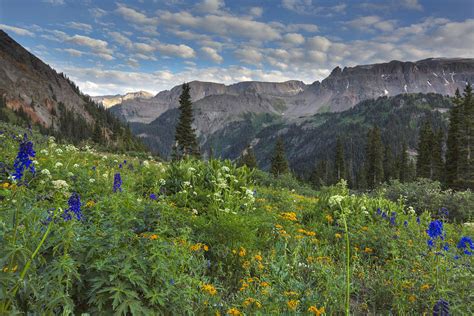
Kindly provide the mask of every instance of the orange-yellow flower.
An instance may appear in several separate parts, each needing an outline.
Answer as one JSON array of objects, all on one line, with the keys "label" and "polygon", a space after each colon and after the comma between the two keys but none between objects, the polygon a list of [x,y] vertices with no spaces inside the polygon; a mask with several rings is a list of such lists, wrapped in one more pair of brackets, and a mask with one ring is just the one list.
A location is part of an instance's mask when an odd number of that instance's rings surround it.
[{"label": "orange-yellow flower", "polygon": [[319,316],[325,313],[325,307],[322,307],[318,309],[316,306],[311,306],[308,308],[308,312],[312,313],[314,315]]},{"label": "orange-yellow flower", "polygon": [[240,246],[239,255],[240,257],[244,257],[246,255],[246,251],[245,248],[241,247]]},{"label": "orange-yellow flower", "polygon": [[213,285],[209,284],[203,284],[201,287],[202,291],[206,292],[207,293],[212,296],[216,295],[217,294],[217,290],[216,289]]},{"label": "orange-yellow flower", "polygon": [[296,310],[297,306],[298,308],[299,302],[298,300],[289,300],[287,303],[287,305],[288,309],[292,310]]},{"label": "orange-yellow flower", "polygon": [[416,296],[414,295],[410,295],[408,298],[409,301],[413,303],[414,302],[416,301]]},{"label": "orange-yellow flower", "polygon": [[421,290],[426,290],[430,289],[430,285],[429,284],[425,284],[421,286]]},{"label": "orange-yellow flower", "polygon": [[368,247],[367,246],[364,250],[365,253],[369,254],[373,253],[373,249]]},{"label": "orange-yellow flower", "polygon": [[334,220],[332,216],[329,214],[327,215],[325,216],[327,217],[325,217],[328,222],[328,223],[332,224]]},{"label": "orange-yellow flower", "polygon": [[297,221],[297,216],[295,212],[284,212],[279,215],[284,219],[292,221]]},{"label": "orange-yellow flower", "polygon": [[239,316],[243,314],[239,311],[239,310],[235,308],[230,308],[232,309],[227,310],[227,314],[233,316]]},{"label": "orange-yellow flower", "polygon": [[154,234],[150,235],[149,239],[151,240],[155,240],[158,239],[158,235]]},{"label": "orange-yellow flower", "polygon": [[342,235],[338,233],[337,234],[336,232],[335,237],[339,239],[342,238]]},{"label": "orange-yellow flower", "polygon": [[255,260],[260,262],[261,261],[263,260],[262,256],[259,254],[255,255],[254,258]]}]

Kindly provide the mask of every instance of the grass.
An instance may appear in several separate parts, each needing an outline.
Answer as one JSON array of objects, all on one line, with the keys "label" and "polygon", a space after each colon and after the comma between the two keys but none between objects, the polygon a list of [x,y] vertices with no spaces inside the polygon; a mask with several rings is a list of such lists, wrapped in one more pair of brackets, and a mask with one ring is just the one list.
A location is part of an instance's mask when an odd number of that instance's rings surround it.
[{"label": "grass", "polygon": [[[457,245],[462,236],[472,236],[472,227],[443,222],[443,239],[436,237],[432,248],[427,245],[427,229],[434,216],[427,211],[419,216],[410,212],[409,205],[392,202],[380,196],[350,195],[344,183],[316,192],[288,181],[274,181],[246,168],[238,168],[228,161],[213,160],[209,162],[189,160],[168,164],[147,157],[99,152],[88,146],[77,148],[33,133],[29,135],[37,155],[32,158],[36,173],[27,171],[20,182],[10,178],[24,130],[2,124],[0,140],[1,159],[0,188],[0,307],[5,314],[120,314],[124,315],[189,314],[263,314],[299,314],[330,315],[347,313],[348,307],[351,314],[415,314],[432,313],[434,305],[441,299],[448,301],[451,314],[473,314],[471,282],[473,271],[471,248],[459,249]],[[74,205],[73,192],[80,196],[80,221]],[[113,188],[117,173],[122,181],[114,194]]]}]

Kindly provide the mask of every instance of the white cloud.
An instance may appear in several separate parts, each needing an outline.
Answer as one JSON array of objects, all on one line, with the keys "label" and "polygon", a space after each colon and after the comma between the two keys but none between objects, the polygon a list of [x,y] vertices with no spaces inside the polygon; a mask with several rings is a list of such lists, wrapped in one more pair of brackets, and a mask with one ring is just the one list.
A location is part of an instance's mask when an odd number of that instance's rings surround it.
[{"label": "white cloud", "polygon": [[202,47],[201,50],[203,52],[206,57],[217,63],[221,63],[223,60],[222,56],[219,55],[217,51],[213,48],[209,47]]},{"label": "white cloud", "polygon": [[64,5],[65,3],[65,1],[63,0],[42,0],[42,2],[54,5]]},{"label": "white cloud", "polygon": [[22,28],[11,26],[3,24],[0,24],[0,29],[4,30],[5,31],[14,33],[21,36],[34,36],[34,32],[33,34],[32,32]]},{"label": "white cloud", "polygon": [[261,17],[263,13],[263,8],[261,7],[251,7],[249,11],[252,16],[257,17]]},{"label": "white cloud", "polygon": [[66,52],[72,56],[77,57],[83,56],[84,52],[74,49],[70,48],[67,48],[62,50],[65,52]]},{"label": "white cloud", "polygon": [[353,28],[355,28],[361,31],[370,32],[377,30],[385,32],[392,31],[395,29],[396,24],[396,20],[383,20],[378,16],[372,15],[370,16],[365,16],[359,17],[348,22],[346,24]]},{"label": "white cloud", "polygon": [[114,41],[123,46],[130,49],[133,45],[132,41],[129,38],[122,34],[118,32],[108,32],[109,35]]},{"label": "white cloud", "polygon": [[112,51],[109,47],[108,49],[108,44],[107,42],[102,40],[96,39],[86,36],[79,35],[75,35],[67,38],[67,41],[74,43],[78,45],[87,47],[97,53],[110,55],[111,53],[112,55]]},{"label": "white cloud", "polygon": [[257,48],[249,47],[243,47],[238,49],[234,52],[236,57],[242,62],[249,64],[255,65],[259,65],[263,60],[263,55]]},{"label": "white cloud", "polygon": [[328,49],[331,45],[331,41],[325,37],[321,36],[315,36],[308,39],[308,45],[312,50],[327,51]]},{"label": "white cloud", "polygon": [[157,51],[165,55],[169,55],[176,56],[183,58],[191,58],[195,57],[195,51],[190,47],[186,45],[182,44],[178,45],[170,44],[162,44],[160,43],[157,47]]},{"label": "white cloud", "polygon": [[419,0],[401,0],[400,2],[402,6],[403,6],[409,9],[417,10],[421,10],[423,9],[421,5],[418,1]]},{"label": "white cloud", "polygon": [[136,24],[147,25],[154,25],[158,24],[158,20],[155,18],[150,18],[148,17],[144,14],[134,9],[133,9],[121,4],[118,4],[118,8],[116,10],[117,13],[121,15],[124,19],[128,21]]},{"label": "white cloud", "polygon": [[88,33],[92,31],[92,26],[88,24],[84,23],[74,22],[70,22],[66,24],[69,28],[80,30],[81,30]]},{"label": "white cloud", "polygon": [[225,6],[224,0],[203,0],[202,2],[197,5],[198,10],[199,10],[206,13],[214,13],[220,10],[221,9]]},{"label": "white cloud", "polygon": [[268,24],[235,16],[227,15],[219,15],[211,14],[204,16],[194,16],[187,12],[182,11],[182,12],[173,13],[168,11],[160,11],[159,21],[174,26],[179,25],[192,28],[197,29],[201,32],[205,31],[224,36],[242,37],[255,40],[268,41],[279,39],[281,36],[278,30]]},{"label": "white cloud", "polygon": [[289,32],[296,32],[301,30],[307,32],[311,33],[318,32],[319,30],[318,26],[314,24],[289,24],[288,26],[287,24],[286,30]]},{"label": "white cloud", "polygon": [[283,36],[283,42],[287,44],[294,45],[300,45],[304,43],[305,42],[305,38],[300,34],[296,33],[288,33]]}]

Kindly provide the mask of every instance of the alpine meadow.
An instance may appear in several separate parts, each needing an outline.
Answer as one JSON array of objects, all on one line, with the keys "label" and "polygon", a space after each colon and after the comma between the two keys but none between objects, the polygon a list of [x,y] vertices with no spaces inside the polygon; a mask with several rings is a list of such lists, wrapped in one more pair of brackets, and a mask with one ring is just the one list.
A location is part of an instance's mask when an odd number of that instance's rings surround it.
[{"label": "alpine meadow", "polygon": [[0,0],[0,315],[211,315],[215,316],[274,315],[474,315],[474,299],[474,2],[467,0],[440,1],[418,0],[370,0],[366,1],[296,0],[255,1],[203,0],[104,1],[86,0]]}]

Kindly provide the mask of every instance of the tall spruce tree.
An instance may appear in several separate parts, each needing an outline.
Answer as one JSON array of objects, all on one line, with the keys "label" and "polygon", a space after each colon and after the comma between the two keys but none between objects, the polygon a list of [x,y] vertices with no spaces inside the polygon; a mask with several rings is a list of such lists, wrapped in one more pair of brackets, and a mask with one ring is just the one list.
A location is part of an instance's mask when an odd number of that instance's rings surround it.
[{"label": "tall spruce tree", "polygon": [[459,124],[459,176],[460,180],[459,187],[462,189],[474,189],[474,101],[472,93],[472,88],[470,84],[467,84],[464,90],[460,111],[461,113]]},{"label": "tall spruce tree", "polygon": [[442,129],[439,129],[434,135],[433,141],[433,145],[431,153],[431,157],[432,179],[440,182],[444,182],[444,166],[443,155],[444,137]]},{"label": "tall spruce tree", "polygon": [[342,142],[340,138],[341,137],[338,137],[336,143],[336,149],[334,163],[334,178],[336,182],[339,182],[341,179],[346,178],[346,174],[345,169],[346,165],[345,164],[344,154],[344,150]]},{"label": "tall spruce tree", "polygon": [[385,148],[384,153],[385,151],[384,158],[383,166],[384,170],[384,178],[385,182],[387,182],[395,178],[396,178],[395,171],[395,161],[391,147],[388,145],[383,147]]},{"label": "tall spruce tree", "polygon": [[192,127],[193,119],[194,121],[193,115],[189,84],[185,83],[182,86],[182,92],[179,101],[180,105],[179,107],[180,113],[179,120],[176,127],[175,140],[175,144],[173,148],[173,158],[178,160],[184,157],[193,156],[199,159],[200,155],[196,134],[195,131]]},{"label": "tall spruce tree", "polygon": [[431,159],[432,155],[431,153],[433,145],[433,132],[429,121],[425,121],[419,133],[418,150],[416,165],[416,174],[417,178],[425,178],[432,179],[432,163]]},{"label": "tall spruce tree", "polygon": [[253,169],[257,168],[257,160],[254,152],[252,147],[250,145],[246,147],[242,153],[238,163],[239,166],[246,166],[249,168]]},{"label": "tall spruce tree", "polygon": [[449,115],[449,122],[448,135],[446,144],[447,148],[446,152],[445,171],[445,177],[446,185],[451,188],[455,188],[459,180],[459,142],[460,112],[462,105],[462,98],[460,94],[459,89],[457,89],[454,96],[453,101],[453,106],[450,110]]},{"label": "tall spruce tree", "polygon": [[380,130],[376,125],[374,128],[369,131],[368,136],[366,151],[366,167],[367,185],[370,190],[374,188],[383,182],[384,178],[383,165],[383,147]]},{"label": "tall spruce tree", "polygon": [[327,160],[325,159],[320,159],[315,166],[315,167],[312,172],[310,177],[310,181],[313,185],[314,187],[319,188],[323,186],[328,184],[328,174],[329,170]]},{"label": "tall spruce tree", "polygon": [[273,156],[271,160],[271,172],[274,176],[278,176],[282,174],[287,173],[289,170],[288,163],[285,154],[285,149],[283,139],[280,137],[278,137],[275,147]]},{"label": "tall spruce tree", "polygon": [[409,160],[407,144],[404,142],[402,146],[402,149],[400,154],[399,165],[399,181],[403,183],[409,181],[409,174],[408,176],[410,166],[409,165],[410,161]]}]

